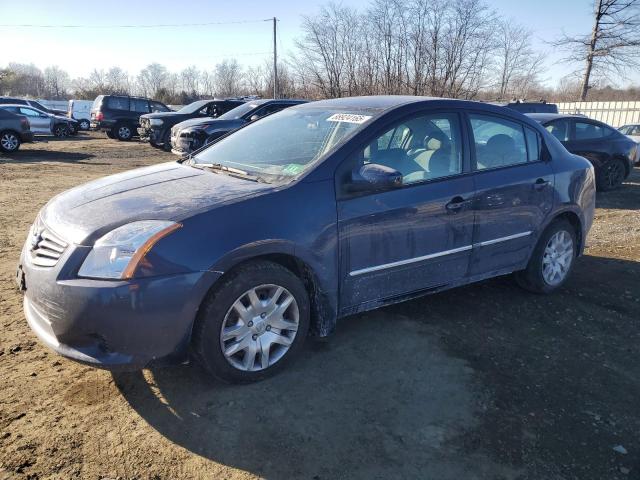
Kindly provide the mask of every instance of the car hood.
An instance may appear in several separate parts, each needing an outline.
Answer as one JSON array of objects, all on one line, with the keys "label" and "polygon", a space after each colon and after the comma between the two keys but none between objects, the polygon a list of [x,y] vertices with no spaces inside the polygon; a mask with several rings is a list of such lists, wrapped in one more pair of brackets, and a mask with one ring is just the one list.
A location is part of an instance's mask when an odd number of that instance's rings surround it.
[{"label": "car hood", "polygon": [[198,169],[173,162],[133,170],[96,180],[64,192],[51,199],[41,212],[42,221],[54,232],[67,241],[77,244],[90,245],[98,238],[114,228],[133,221],[154,219],[178,221],[208,209],[214,208],[271,190],[274,186],[246,180],[215,172]]}]

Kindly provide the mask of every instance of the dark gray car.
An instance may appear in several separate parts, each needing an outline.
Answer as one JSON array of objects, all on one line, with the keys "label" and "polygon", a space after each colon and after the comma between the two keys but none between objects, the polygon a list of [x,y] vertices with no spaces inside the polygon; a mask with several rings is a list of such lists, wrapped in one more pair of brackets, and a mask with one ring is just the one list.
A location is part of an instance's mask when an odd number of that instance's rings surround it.
[{"label": "dark gray car", "polygon": [[25,116],[14,114],[0,108],[0,151],[6,153],[13,152],[19,149],[21,143],[33,141],[33,134],[30,129],[30,125]]}]

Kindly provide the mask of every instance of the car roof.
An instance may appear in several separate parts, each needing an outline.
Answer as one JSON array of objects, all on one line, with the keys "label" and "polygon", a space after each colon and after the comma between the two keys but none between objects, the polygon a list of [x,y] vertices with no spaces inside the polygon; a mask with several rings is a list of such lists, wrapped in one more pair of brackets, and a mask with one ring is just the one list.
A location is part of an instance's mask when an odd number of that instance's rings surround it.
[{"label": "car roof", "polygon": [[294,107],[293,108],[300,109],[324,107],[324,108],[339,109],[357,110],[370,112],[379,115],[403,106],[413,104],[419,104],[426,106],[433,104],[434,107],[441,108],[465,108],[471,110],[483,111],[505,116],[505,115],[522,120],[523,114],[515,110],[484,102],[436,97],[401,95],[383,95],[379,96],[370,96],[348,97],[333,99],[321,100]]},{"label": "car roof", "polygon": [[526,113],[525,115],[541,123],[547,122],[553,120],[562,119],[566,119],[575,118],[583,120],[585,119],[590,120],[597,122],[582,115],[574,114],[565,114],[557,113],[559,114],[547,113]]}]

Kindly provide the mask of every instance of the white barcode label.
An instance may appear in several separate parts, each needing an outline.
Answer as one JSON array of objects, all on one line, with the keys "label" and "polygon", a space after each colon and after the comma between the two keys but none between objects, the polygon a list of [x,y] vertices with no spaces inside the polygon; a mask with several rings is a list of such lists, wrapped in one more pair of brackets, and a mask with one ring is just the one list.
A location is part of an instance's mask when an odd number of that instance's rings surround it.
[{"label": "white barcode label", "polygon": [[336,113],[329,117],[326,121],[339,122],[352,123],[357,124],[361,124],[365,122],[371,118],[371,116],[355,114],[341,113]]}]

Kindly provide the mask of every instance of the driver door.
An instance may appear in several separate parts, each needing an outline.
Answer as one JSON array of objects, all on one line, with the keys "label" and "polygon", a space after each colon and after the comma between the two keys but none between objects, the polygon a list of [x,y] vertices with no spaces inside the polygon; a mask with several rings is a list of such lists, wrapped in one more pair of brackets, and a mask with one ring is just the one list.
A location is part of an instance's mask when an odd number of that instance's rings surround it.
[{"label": "driver door", "polygon": [[356,170],[366,163],[381,164],[399,171],[403,177],[403,186],[389,190],[354,193],[350,194],[348,188],[342,188],[338,201],[338,220],[341,279],[341,310],[353,311],[368,303],[377,304],[455,282],[466,276],[471,253],[474,216],[470,201],[474,193],[473,179],[468,173],[468,153],[463,149],[462,126],[459,114],[454,112],[427,113],[423,112],[411,116],[390,126],[353,154],[341,169]]}]

